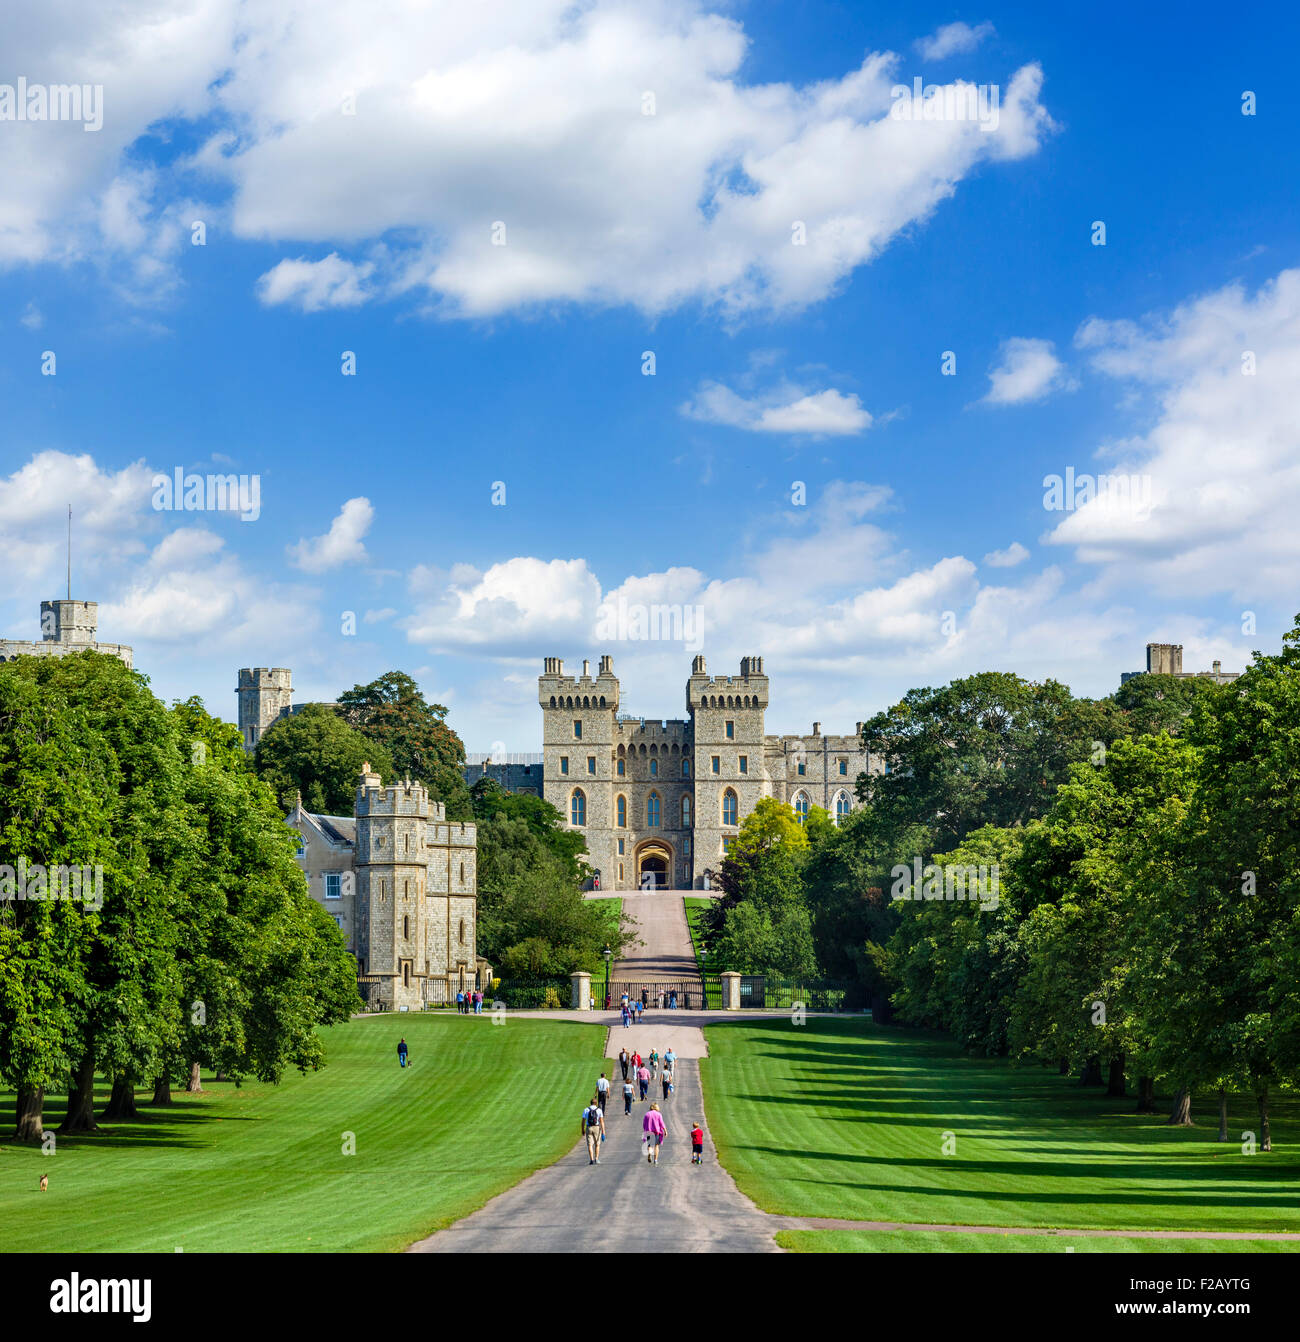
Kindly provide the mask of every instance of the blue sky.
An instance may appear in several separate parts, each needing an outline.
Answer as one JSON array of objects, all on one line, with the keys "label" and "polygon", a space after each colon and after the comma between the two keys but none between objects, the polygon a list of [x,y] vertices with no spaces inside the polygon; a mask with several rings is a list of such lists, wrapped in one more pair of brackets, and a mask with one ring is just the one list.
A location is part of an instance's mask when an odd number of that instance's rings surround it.
[{"label": "blue sky", "polygon": [[[1273,648],[1296,614],[1300,346],[1293,16],[1279,6],[1228,26],[1209,11],[1135,15],[1130,7],[779,5],[610,4],[359,7],[191,0],[158,27],[148,6],[56,3],[41,17],[5,16],[0,84],[102,82],[104,125],[0,121],[0,398],[0,636],[35,638],[39,599],[63,591],[62,514],[77,511],[74,595],[100,601],[102,637],[135,645],[137,664],[166,699],[196,693],[229,717],[238,666],[290,665],[300,698],[320,698],[399,666],[447,706],[469,749],[537,749],[535,681],[543,656],[614,657],[627,709],[679,717],[691,655],[683,640],[600,637],[611,603],[696,610],[711,671],[758,651],[774,681],[770,730],[847,729],[913,687],[992,667],[1106,694],[1152,640],[1183,642],[1188,667],[1242,667],[1253,648]],[[176,469],[258,476],[260,516],[155,510],[151,480]],[[898,119],[893,89],[913,81],[998,85],[998,124]],[[1043,477],[1068,469],[1141,481],[1138,498],[1046,511]]]}]

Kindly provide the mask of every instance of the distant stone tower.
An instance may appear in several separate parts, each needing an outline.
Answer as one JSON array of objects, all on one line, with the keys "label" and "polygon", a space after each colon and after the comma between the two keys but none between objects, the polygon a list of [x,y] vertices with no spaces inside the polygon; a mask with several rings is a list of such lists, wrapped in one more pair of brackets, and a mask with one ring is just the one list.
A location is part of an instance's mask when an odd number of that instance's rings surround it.
[{"label": "distant stone tower", "polygon": [[41,641],[0,640],[0,663],[21,656],[59,657],[89,650],[118,657],[129,669],[133,663],[132,649],[125,645],[97,643],[96,639],[97,627],[97,602],[55,598],[40,603]]},{"label": "distant stone tower", "polygon": [[246,751],[254,750],[263,732],[278,718],[292,710],[292,674],[289,668],[243,668],[238,671],[238,723]]},{"label": "distant stone tower", "polygon": [[1183,671],[1183,645],[1148,643],[1146,647],[1146,669],[1148,673],[1172,675],[1181,675]]}]

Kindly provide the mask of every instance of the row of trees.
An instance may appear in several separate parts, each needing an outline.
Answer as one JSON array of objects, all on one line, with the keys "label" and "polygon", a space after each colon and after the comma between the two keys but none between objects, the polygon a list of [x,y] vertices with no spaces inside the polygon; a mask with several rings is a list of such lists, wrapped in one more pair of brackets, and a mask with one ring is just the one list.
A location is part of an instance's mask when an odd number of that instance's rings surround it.
[{"label": "row of trees", "polygon": [[[802,844],[791,834],[789,809],[765,802],[770,817],[745,826],[721,872],[725,895],[712,914],[705,945],[731,968],[858,979],[882,1016],[891,1008],[906,1022],[946,1030],[976,1052],[1050,1062],[1121,1095],[1134,1077],[1141,1109],[1150,1110],[1158,1081],[1175,1093],[1171,1122],[1188,1123],[1193,1090],[1218,1092],[1221,1136],[1226,1138],[1226,1092],[1246,1088],[1259,1102],[1261,1144],[1268,1150],[1268,1094],[1300,1077],[1300,619],[1277,657],[1261,657],[1232,685],[1154,675],[1137,676],[1107,700],[1074,699],[1064,687],[991,672],[912,693],[864,726],[864,744],[890,771],[858,780],[862,807],[837,828],[810,816]],[[895,871],[917,861],[941,867],[984,868],[998,873],[997,907],[944,898],[894,900]]]},{"label": "row of trees", "polygon": [[[0,903],[0,1077],[17,1091],[18,1137],[40,1138],[46,1091],[68,1091],[65,1133],[95,1128],[94,1081],[98,1071],[112,1079],[107,1117],[132,1116],[137,1085],[153,1083],[156,1102],[167,1102],[172,1083],[197,1088],[200,1067],[276,1082],[287,1067],[316,1068],[323,1062],[317,1026],[342,1020],[358,1006],[354,965],[332,920],[310,897],[294,860],[295,842],[272,791],[249,770],[237,730],[208,715],[196,699],[167,708],[149,692],[146,680],[114,658],[88,652],[61,659],[20,658],[0,666],[0,862],[7,885]],[[101,898],[50,898],[16,877],[33,869],[77,868],[99,873]]]}]

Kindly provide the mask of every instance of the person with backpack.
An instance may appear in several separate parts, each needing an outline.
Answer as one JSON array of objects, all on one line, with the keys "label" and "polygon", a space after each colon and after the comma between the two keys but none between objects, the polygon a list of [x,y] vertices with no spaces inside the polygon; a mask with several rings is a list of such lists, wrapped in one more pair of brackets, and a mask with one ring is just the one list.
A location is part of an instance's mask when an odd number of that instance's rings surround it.
[{"label": "person with backpack", "polygon": [[597,1082],[598,1101],[603,1116],[605,1111],[610,1087],[610,1083],[603,1071]]},{"label": "person with backpack", "polygon": [[625,1078],[623,1086],[623,1094],[625,1102],[625,1116],[631,1116],[634,1094],[634,1090],[631,1080]]},{"label": "person with backpack", "polygon": [[407,1067],[408,1053],[408,1046],[403,1036],[399,1041],[397,1048],[397,1052],[399,1060],[399,1066],[403,1068]]},{"label": "person with backpack", "polygon": [[659,1150],[666,1136],[666,1126],[662,1115],[657,1104],[653,1103],[643,1119],[643,1131],[647,1149],[647,1161],[657,1167]]},{"label": "person with backpack", "polygon": [[582,1133],[585,1135],[589,1157],[589,1164],[599,1164],[600,1146],[605,1132],[603,1115],[597,1097],[594,1095],[589,1105],[584,1109],[582,1119]]}]

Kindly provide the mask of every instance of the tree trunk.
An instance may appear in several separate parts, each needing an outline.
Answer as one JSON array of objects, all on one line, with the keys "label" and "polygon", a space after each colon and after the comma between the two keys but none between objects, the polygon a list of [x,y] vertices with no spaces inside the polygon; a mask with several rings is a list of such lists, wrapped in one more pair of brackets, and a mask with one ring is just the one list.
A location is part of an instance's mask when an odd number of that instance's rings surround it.
[{"label": "tree trunk", "polygon": [[155,1105],[168,1105],[172,1102],[170,1077],[163,1075],[155,1079],[154,1093],[151,1103]]},{"label": "tree trunk", "polygon": [[1099,1086],[1103,1084],[1099,1059],[1095,1056],[1088,1058],[1079,1083],[1082,1086]]},{"label": "tree trunk", "polygon": [[198,1062],[192,1062],[190,1068],[190,1073],[186,1088],[186,1093],[198,1093],[202,1092],[200,1065]]},{"label": "tree trunk", "polygon": [[1106,1093],[1107,1097],[1126,1097],[1125,1068],[1125,1056],[1121,1054],[1111,1059],[1109,1064],[1108,1085]]},{"label": "tree trunk", "polygon": [[1176,1093],[1167,1124],[1175,1126],[1194,1126],[1190,1108],[1191,1094],[1188,1089],[1180,1088]]},{"label": "tree trunk", "polygon": [[1266,1152],[1271,1152],[1271,1142],[1269,1118],[1269,1099],[1267,1085],[1257,1095],[1257,1099],[1259,1111],[1259,1150]]},{"label": "tree trunk", "polygon": [[1069,1071],[1069,1062],[1067,1058],[1061,1058],[1059,1061],[1059,1065],[1058,1069],[1060,1075],[1068,1075]]},{"label": "tree trunk", "polygon": [[227,1079],[223,1071],[218,1069],[213,1078],[214,1082],[219,1083],[227,1081]]},{"label": "tree trunk", "polygon": [[1149,1076],[1139,1076],[1138,1081],[1138,1104],[1136,1112],[1140,1114],[1156,1113],[1154,1099],[1154,1079]]},{"label": "tree trunk", "polygon": [[16,1096],[16,1124],[14,1136],[17,1141],[40,1141],[43,1133],[43,1087],[19,1087]]},{"label": "tree trunk", "polygon": [[130,1120],[138,1118],[135,1100],[134,1078],[119,1075],[114,1078],[109,1101],[102,1115],[105,1119],[116,1120]]},{"label": "tree trunk", "polygon": [[69,1090],[67,1114],[59,1129],[60,1133],[69,1133],[95,1131],[98,1127],[93,1113],[94,1093],[94,1050],[90,1050],[74,1070]]},{"label": "tree trunk", "polygon": [[1228,1105],[1226,1089],[1220,1086],[1218,1093],[1219,1113],[1219,1129],[1216,1141],[1221,1142],[1229,1141],[1228,1130]]}]

